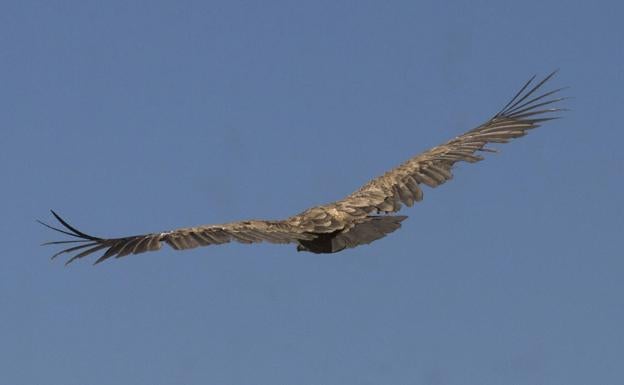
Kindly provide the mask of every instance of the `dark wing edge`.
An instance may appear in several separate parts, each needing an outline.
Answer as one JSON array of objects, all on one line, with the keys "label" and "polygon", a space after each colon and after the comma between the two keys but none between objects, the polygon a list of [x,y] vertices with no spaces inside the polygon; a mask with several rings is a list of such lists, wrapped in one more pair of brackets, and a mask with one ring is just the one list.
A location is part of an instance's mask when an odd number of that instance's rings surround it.
[{"label": "dark wing edge", "polygon": [[344,199],[330,204],[338,210],[358,216],[367,215],[372,212],[397,212],[403,204],[411,207],[414,203],[423,200],[422,184],[434,188],[453,178],[452,168],[459,161],[474,163],[485,159],[476,152],[498,152],[485,146],[491,143],[506,143],[515,138],[522,137],[545,122],[560,117],[552,114],[567,110],[558,107],[557,103],[569,98],[564,97],[555,97],[564,87],[541,93],[542,87],[559,71],[554,71],[538,82],[534,83],[536,76],[531,77],[507,104],[487,122],[439,146],[434,147],[412,158],[381,176],[372,180]]},{"label": "dark wing edge", "polygon": [[211,225],[185,228],[159,233],[153,233],[117,238],[100,238],[85,233],[72,226],[54,211],[50,212],[64,228],[59,228],[37,220],[41,225],[58,232],[78,239],[74,239],[48,242],[41,245],[72,245],[52,255],[52,260],[63,254],[72,255],[65,264],[67,265],[74,261],[88,256],[99,251],[106,249],[103,253],[93,264],[98,264],[112,257],[119,258],[127,255],[159,250],[162,241],[176,250],[192,249],[197,247],[227,243],[231,241],[237,241],[243,243],[253,243],[266,241],[272,243],[294,243],[300,240],[312,239],[314,235],[306,233],[299,233],[289,225],[281,221],[261,221],[257,220],[237,222],[220,225]]}]

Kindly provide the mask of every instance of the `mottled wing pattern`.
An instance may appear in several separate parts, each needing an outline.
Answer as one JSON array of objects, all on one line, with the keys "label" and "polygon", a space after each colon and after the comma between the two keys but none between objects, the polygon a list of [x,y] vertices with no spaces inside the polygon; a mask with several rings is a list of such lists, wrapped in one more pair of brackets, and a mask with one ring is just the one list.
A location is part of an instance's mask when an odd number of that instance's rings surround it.
[{"label": "mottled wing pattern", "polygon": [[[361,218],[373,212],[397,212],[403,204],[410,206],[423,199],[422,184],[434,188],[453,178],[452,168],[459,161],[474,163],[484,159],[478,152],[497,152],[484,146],[491,143],[506,143],[512,139],[524,136],[530,130],[537,128],[542,123],[556,118],[551,114],[565,110],[554,105],[567,98],[552,96],[563,89],[558,89],[542,93],[538,92],[541,88],[556,72],[554,72],[531,87],[535,77],[531,78],[502,110],[485,123],[439,146],[433,148],[412,158],[381,176],[371,181],[344,199],[322,207],[322,211],[338,211],[352,218]],[[334,231],[334,227],[330,226],[327,231]]]},{"label": "mottled wing pattern", "polygon": [[137,254],[149,251],[159,250],[163,242],[177,250],[190,249],[202,246],[221,244],[236,241],[243,243],[253,243],[266,241],[272,243],[292,243],[301,240],[313,239],[313,235],[303,233],[288,224],[281,221],[262,221],[256,220],[237,222],[219,225],[211,225],[185,228],[159,233],[154,233],[117,238],[101,238],[92,236],[82,232],[73,227],[52,210],[53,215],[65,229],[58,228],[41,222],[43,225],[61,233],[77,238],[72,240],[48,242],[43,245],[56,244],[75,244],[54,254],[52,258],[69,253],[74,255],[65,263],[67,264],[96,252],[104,250],[104,253],[94,262],[97,264],[111,257],[119,258],[131,254]]},{"label": "mottled wing pattern", "polygon": [[283,221],[260,221],[256,220],[178,229],[171,231],[110,239],[94,237],[75,229],[54,212],[52,213],[65,229],[58,228],[42,223],[52,229],[78,239],[45,243],[71,245],[53,256],[74,253],[67,263],[99,251],[104,251],[95,264],[112,257],[116,258],[159,249],[163,242],[178,250],[236,241],[244,243],[252,243],[265,241],[273,243],[298,243],[304,250],[316,252],[333,252],[374,241],[399,228],[404,216],[375,216],[370,213],[389,213],[398,211],[404,205],[410,206],[423,199],[422,185],[436,187],[451,179],[453,166],[460,161],[472,163],[482,160],[481,152],[496,152],[485,145],[492,143],[504,143],[524,135],[544,122],[556,118],[552,114],[563,110],[555,105],[566,98],[552,96],[562,89],[541,93],[541,87],[556,73],[552,73],[532,86],[535,76],[528,81],[503,109],[483,124],[445,143],[412,158],[381,176],[374,179],[344,199],[326,205],[314,207]]}]

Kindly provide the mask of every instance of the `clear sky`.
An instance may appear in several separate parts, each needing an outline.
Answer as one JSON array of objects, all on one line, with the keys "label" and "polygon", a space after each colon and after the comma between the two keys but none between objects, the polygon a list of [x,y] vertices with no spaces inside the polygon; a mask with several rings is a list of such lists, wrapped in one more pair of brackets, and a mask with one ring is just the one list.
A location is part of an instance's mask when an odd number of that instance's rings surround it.
[{"label": "clear sky", "polygon": [[[0,271],[0,383],[15,385],[186,384],[253,385],[450,384],[620,384],[624,382],[624,257],[621,244],[624,226],[623,175],[624,35],[622,2],[554,1],[186,1],[8,1],[0,4],[0,146],[2,267]],[[460,164],[454,180],[436,189],[426,189],[424,202],[401,212],[410,215],[402,229],[373,244],[332,255],[297,253],[294,246],[232,244],[178,252],[168,249],[92,266],[93,258],[64,267],[63,260],[48,260],[55,249],[38,245],[58,237],[34,220],[52,221],[48,209],[55,209],[84,231],[103,236],[117,236],[250,218],[281,219],[314,205],[336,200],[411,156],[487,120],[533,73],[543,74],[561,68],[551,87],[569,86],[566,118],[550,123],[476,165]]]}]

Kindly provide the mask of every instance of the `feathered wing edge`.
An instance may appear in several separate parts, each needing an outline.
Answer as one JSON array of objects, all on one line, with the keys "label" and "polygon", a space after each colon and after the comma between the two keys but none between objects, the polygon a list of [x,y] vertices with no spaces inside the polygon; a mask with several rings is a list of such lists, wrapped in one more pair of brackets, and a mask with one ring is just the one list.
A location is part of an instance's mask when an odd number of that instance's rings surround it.
[{"label": "feathered wing edge", "polygon": [[534,83],[536,76],[531,77],[506,105],[487,122],[439,146],[434,147],[412,158],[381,176],[372,180],[344,199],[326,206],[348,214],[353,217],[362,217],[374,212],[397,212],[403,204],[411,207],[414,203],[423,200],[422,184],[434,188],[453,178],[452,169],[454,164],[461,161],[474,163],[485,159],[476,152],[498,152],[485,146],[491,143],[506,143],[512,139],[526,135],[528,131],[537,128],[544,122],[559,118],[551,114],[567,110],[556,106],[556,104],[568,98],[553,96],[566,88],[560,88],[542,93],[537,92],[558,72],[554,71],[539,82]]},{"label": "feathered wing edge", "polygon": [[38,222],[48,228],[78,239],[47,242],[42,245],[72,245],[54,254],[51,258],[53,259],[63,254],[74,254],[67,260],[66,265],[76,260],[105,249],[105,253],[97,259],[94,264],[98,264],[112,257],[119,258],[127,255],[159,250],[162,241],[177,250],[189,249],[204,246],[220,244],[236,241],[243,243],[253,243],[265,241],[272,243],[292,243],[312,239],[314,235],[307,233],[300,233],[294,230],[287,224],[281,221],[245,221],[226,224],[183,228],[171,231],[116,238],[100,238],[85,233],[72,226],[55,212],[51,210],[52,214],[64,228],[58,228],[38,220]]},{"label": "feathered wing edge", "polygon": [[108,249],[95,261],[95,265],[109,258],[161,249],[161,242],[165,242],[175,249],[187,249],[205,245],[226,243],[233,240],[244,243],[266,241],[274,243],[290,243],[314,239],[318,234],[329,233],[344,228],[345,222],[368,216],[372,212],[397,212],[403,204],[410,206],[423,199],[422,184],[435,188],[453,177],[451,170],[454,164],[460,161],[475,163],[484,158],[476,152],[497,152],[484,146],[490,143],[505,143],[514,138],[524,136],[529,130],[539,127],[541,123],[559,118],[550,114],[566,110],[555,106],[566,97],[553,98],[562,88],[540,94],[536,92],[558,72],[554,71],[529,89],[535,80],[535,76],[528,80],[510,101],[495,115],[485,123],[466,133],[410,159],[398,167],[371,181],[344,199],[330,204],[309,209],[284,221],[250,221],[211,226],[178,229],[174,231],[108,239],[91,236],[74,228],[53,211],[53,215],[65,229],[54,227],[40,221],[42,225],[59,232],[79,239],[43,243],[44,245],[75,244],[54,254],[52,258],[68,253],[77,253],[68,260],[67,264],[103,249]]},{"label": "feathered wing edge", "polygon": [[121,257],[130,254],[135,254],[160,249],[161,234],[157,233],[126,237],[106,239],[93,236],[80,231],[72,226],[55,212],[51,210],[52,214],[58,222],[62,225],[64,229],[52,226],[42,221],[36,220],[42,225],[63,234],[73,237],[78,239],[47,242],[41,245],[74,245],[58,251],[50,258],[54,259],[63,254],[75,254],[67,260],[66,265],[76,260],[87,256],[103,249],[108,249],[94,262],[97,264],[111,257]]}]

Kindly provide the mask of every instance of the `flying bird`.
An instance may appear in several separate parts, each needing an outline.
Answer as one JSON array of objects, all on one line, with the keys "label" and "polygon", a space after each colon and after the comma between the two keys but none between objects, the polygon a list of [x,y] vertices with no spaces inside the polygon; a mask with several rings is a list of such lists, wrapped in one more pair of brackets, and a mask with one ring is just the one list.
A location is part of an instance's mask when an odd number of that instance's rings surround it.
[{"label": "flying bird", "polygon": [[555,97],[563,88],[542,92],[543,85],[556,74],[556,70],[537,83],[532,76],[501,110],[483,124],[441,145],[432,148],[406,161],[397,167],[374,179],[343,199],[324,205],[313,207],[284,220],[253,220],[185,228],[168,231],[116,238],[100,238],[85,233],[75,228],[53,211],[53,215],[63,228],[55,227],[40,221],[42,225],[73,238],[71,239],[44,243],[44,245],[64,245],[68,247],[53,255],[52,259],[65,253],[71,255],[66,264],[103,250],[94,265],[113,257],[119,258],[127,255],[159,250],[164,243],[177,250],[181,250],[236,241],[246,243],[268,242],[282,244],[292,243],[297,245],[297,250],[318,253],[333,253],[375,241],[398,229],[407,217],[393,214],[399,211],[404,204],[409,207],[423,199],[422,185],[434,188],[451,179],[453,166],[459,162],[475,163],[484,159],[479,153],[497,151],[485,145],[492,143],[506,143],[512,139],[521,137],[544,122],[558,118],[552,114],[566,110],[556,105],[566,97]]}]

